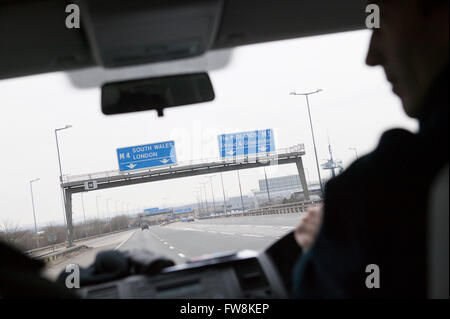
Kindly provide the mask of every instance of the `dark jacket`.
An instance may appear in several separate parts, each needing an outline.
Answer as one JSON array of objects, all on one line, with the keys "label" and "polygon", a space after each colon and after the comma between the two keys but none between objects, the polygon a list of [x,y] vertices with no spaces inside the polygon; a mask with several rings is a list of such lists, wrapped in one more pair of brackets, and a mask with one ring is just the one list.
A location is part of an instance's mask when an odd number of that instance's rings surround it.
[{"label": "dark jacket", "polygon": [[54,283],[43,277],[40,273],[44,270],[45,264],[41,261],[30,258],[15,248],[0,242],[0,299],[5,298],[48,298],[52,299],[59,298],[73,298],[77,297],[63,285]]},{"label": "dark jacket", "polygon": [[[421,109],[419,132],[415,134],[401,129],[393,129],[383,134],[377,147],[374,151],[353,163],[345,172],[328,182],[325,187],[323,224],[316,241],[309,251],[301,255],[294,269],[294,296],[300,298],[348,298],[352,297],[399,298],[426,298],[426,275],[427,271],[426,256],[426,225],[430,187],[437,173],[448,161],[448,68],[439,77],[431,89]],[[375,263],[380,269],[380,289],[370,289],[366,288],[366,266]]]}]

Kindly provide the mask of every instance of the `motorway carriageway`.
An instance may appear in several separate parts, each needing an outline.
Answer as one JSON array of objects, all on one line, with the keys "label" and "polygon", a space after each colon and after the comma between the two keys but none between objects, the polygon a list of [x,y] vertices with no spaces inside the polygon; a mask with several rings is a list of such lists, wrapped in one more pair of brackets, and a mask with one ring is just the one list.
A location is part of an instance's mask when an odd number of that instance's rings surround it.
[{"label": "motorway carriageway", "polygon": [[179,222],[163,226],[150,226],[148,230],[139,229],[131,231],[107,236],[82,243],[94,248],[47,269],[45,273],[49,278],[54,278],[70,263],[79,264],[82,268],[90,265],[99,251],[114,249],[121,251],[137,249],[146,249],[166,256],[176,263],[183,263],[191,258],[206,254],[235,251],[246,249],[260,250],[267,247],[285,234],[293,230],[299,221],[301,213],[292,214],[285,214],[207,219],[200,219],[193,222]]}]

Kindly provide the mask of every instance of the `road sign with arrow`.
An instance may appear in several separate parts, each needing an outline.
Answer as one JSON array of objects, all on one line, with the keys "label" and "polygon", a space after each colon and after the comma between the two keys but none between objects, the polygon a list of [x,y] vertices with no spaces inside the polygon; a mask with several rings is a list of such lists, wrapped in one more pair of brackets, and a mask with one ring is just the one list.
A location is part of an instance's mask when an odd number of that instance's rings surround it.
[{"label": "road sign with arrow", "polygon": [[268,129],[264,130],[259,130],[247,132],[218,135],[219,149],[220,157],[246,156],[252,154],[269,153],[275,151],[274,137],[272,129]]},{"label": "road sign with arrow", "polygon": [[117,149],[117,154],[120,171],[127,171],[161,166],[176,165],[177,161],[174,141],[163,142],[122,148]]}]

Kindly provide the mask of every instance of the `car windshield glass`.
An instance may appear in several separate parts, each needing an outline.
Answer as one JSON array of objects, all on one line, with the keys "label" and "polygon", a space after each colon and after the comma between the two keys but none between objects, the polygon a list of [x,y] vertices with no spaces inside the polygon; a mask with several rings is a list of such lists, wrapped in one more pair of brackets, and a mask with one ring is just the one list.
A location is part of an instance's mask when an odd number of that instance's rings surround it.
[{"label": "car windshield glass", "polygon": [[[351,165],[354,160],[374,149],[381,134],[389,128],[398,127],[416,130],[416,124],[403,114],[399,100],[393,94],[381,69],[375,72],[364,65],[370,34],[368,30],[243,46],[233,49],[227,64],[209,72],[215,94],[215,101],[166,109],[163,117],[158,117],[155,111],[149,111],[109,116],[101,114],[99,87],[77,88],[65,72],[53,73],[0,81],[2,113],[0,117],[0,134],[2,178],[0,204],[0,234],[3,239],[25,251],[39,249],[30,254],[41,255],[66,248],[67,237],[64,204],[72,211],[73,245],[85,244],[96,253],[108,249],[125,250],[143,248],[163,254],[179,264],[199,255],[248,249],[261,250],[295,228],[304,208],[312,203],[321,201],[321,186],[318,173],[318,163],[322,184]],[[64,197],[60,184],[60,170],[63,184],[84,189]],[[134,146],[155,144],[150,151],[133,152]],[[148,178],[159,176],[144,183],[127,183],[133,178]],[[109,189],[103,187],[105,181],[122,181]],[[60,261],[53,266],[55,274],[68,260]],[[150,157],[160,162],[141,166]],[[87,252],[81,251],[70,258],[80,258]],[[254,152],[259,152],[260,159],[255,160]],[[235,135],[241,132],[252,132],[246,135]],[[305,183],[300,178],[304,170]],[[302,93],[309,93],[308,101]],[[238,161],[228,163],[230,157]],[[285,154],[294,154],[287,160]],[[311,127],[314,133],[314,147]]]}]

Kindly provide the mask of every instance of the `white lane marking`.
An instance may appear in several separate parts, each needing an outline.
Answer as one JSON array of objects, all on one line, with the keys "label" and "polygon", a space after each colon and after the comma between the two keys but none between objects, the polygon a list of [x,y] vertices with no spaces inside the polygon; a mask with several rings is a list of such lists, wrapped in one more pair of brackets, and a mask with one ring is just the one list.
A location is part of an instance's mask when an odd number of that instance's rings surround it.
[{"label": "white lane marking", "polygon": [[177,227],[173,227],[173,229],[180,230],[195,231],[200,232],[204,232],[205,230],[198,229],[192,228]]},{"label": "white lane marking", "polygon": [[225,232],[220,232],[221,234],[230,235],[235,235],[235,233]]},{"label": "white lane marking", "polygon": [[208,231],[208,233],[218,233],[215,231]]},{"label": "white lane marking", "polygon": [[204,230],[197,229],[191,228],[176,228],[180,230],[196,231],[204,232]]},{"label": "white lane marking", "polygon": [[274,226],[260,225],[256,225],[253,227],[262,228],[274,228]]},{"label": "white lane marking", "polygon": [[174,248],[175,247],[171,246],[168,248],[173,250]]},{"label": "white lane marking", "polygon": [[255,237],[262,238],[265,236],[250,234],[242,234],[242,236],[251,237]]},{"label": "white lane marking", "polygon": [[296,227],[290,226],[280,226],[280,228],[285,229],[293,229]]},{"label": "white lane marking", "polygon": [[166,245],[169,243],[165,242],[163,243]]},{"label": "white lane marking", "polygon": [[183,254],[182,253],[178,253],[178,256],[182,258],[183,258],[187,257]]},{"label": "white lane marking", "polygon": [[118,250],[122,245],[130,239],[135,232],[136,231],[133,231],[128,238],[127,238],[122,242],[115,248],[114,249],[114,250]]}]

